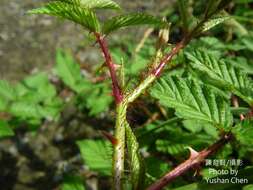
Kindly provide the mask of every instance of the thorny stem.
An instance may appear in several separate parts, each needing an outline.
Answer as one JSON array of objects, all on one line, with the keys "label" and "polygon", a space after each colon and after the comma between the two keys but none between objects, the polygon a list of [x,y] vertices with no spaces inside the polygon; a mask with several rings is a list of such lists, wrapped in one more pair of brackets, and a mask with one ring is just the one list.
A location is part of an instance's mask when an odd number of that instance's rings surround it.
[{"label": "thorny stem", "polygon": [[[132,102],[138,98],[149,86],[155,80],[159,77],[165,66],[171,61],[174,56],[178,54],[180,50],[184,48],[198,32],[199,29],[206,20],[203,20],[188,34],[168,53],[162,58],[157,67],[155,67],[147,76],[131,93],[124,95],[123,94],[117,79],[116,71],[106,42],[103,36],[98,33],[94,33],[96,37],[102,51],[108,68],[110,72],[112,83],[113,93],[115,100],[117,108],[116,122],[115,129],[115,136],[117,143],[114,147],[113,164],[113,190],[122,190],[122,181],[124,174],[124,170],[125,136],[125,126],[127,123],[126,116],[126,112],[128,104]],[[201,152],[202,157],[196,157],[196,158],[180,165],[172,171],[175,173],[173,179],[183,173],[187,170],[192,167],[191,165],[199,162],[198,159],[204,158],[214,152],[215,146],[220,147],[218,144],[208,149]],[[158,184],[164,184],[163,178]],[[167,185],[167,175],[164,178]],[[157,190],[152,188],[148,190]],[[170,176],[168,181],[170,181]],[[187,164],[191,164],[188,166]],[[168,174],[169,176],[172,174]]]},{"label": "thorny stem", "polygon": [[106,42],[104,38],[101,34],[97,33],[94,33],[99,44],[104,57],[105,61],[110,73],[112,83],[113,95],[115,100],[116,106],[116,114],[115,135],[114,133],[116,144],[114,145],[113,162],[113,186],[114,190],[121,190],[122,188],[122,181],[124,174],[124,166],[125,136],[125,125],[127,121],[126,120],[126,110],[127,106],[124,100],[122,92],[117,78],[115,66],[113,62]]},{"label": "thorny stem", "polygon": [[163,57],[159,63],[159,65],[155,68],[152,71],[130,94],[128,94],[126,98],[129,103],[134,101],[135,99],[139,97],[139,96],[154,80],[158,78],[166,65],[167,64],[168,64],[177,53],[187,45],[190,40],[190,37],[185,37],[187,38],[183,38],[183,40],[178,43],[170,52]]},{"label": "thorny stem", "polygon": [[123,99],[123,95],[120,88],[117,78],[115,66],[112,60],[112,58],[108,49],[108,47],[105,38],[98,33],[94,33],[96,37],[101,49],[106,62],[106,64],[109,70],[112,82],[113,94],[113,95],[115,99],[116,104],[119,104]]},{"label": "thorny stem", "polygon": [[185,38],[175,46],[171,51],[171,52],[164,56],[162,60],[160,62],[157,68],[155,68],[152,72],[152,74],[156,76],[157,77],[159,77],[163,69],[167,63],[171,61],[174,56],[175,55],[183,48],[184,48],[187,43],[186,38]]},{"label": "thorny stem", "polygon": [[222,138],[214,144],[212,145],[208,148],[203,150],[195,155],[191,155],[190,158],[179,165],[171,171],[165,175],[149,187],[147,190],[160,190],[162,189],[169,183],[179,176],[180,176],[185,173],[190,169],[195,167],[198,166],[205,161],[205,158],[215,153],[216,152],[228,142],[232,139],[232,134],[230,133],[225,135]]},{"label": "thorny stem", "polygon": [[125,143],[125,126],[127,121],[126,120],[126,113],[127,105],[123,100],[121,103],[117,104],[116,112],[117,111],[115,130],[115,138],[117,139],[117,143],[118,144],[114,145],[113,165],[113,189],[116,190],[121,190],[122,188],[122,180],[124,175],[124,171]]}]

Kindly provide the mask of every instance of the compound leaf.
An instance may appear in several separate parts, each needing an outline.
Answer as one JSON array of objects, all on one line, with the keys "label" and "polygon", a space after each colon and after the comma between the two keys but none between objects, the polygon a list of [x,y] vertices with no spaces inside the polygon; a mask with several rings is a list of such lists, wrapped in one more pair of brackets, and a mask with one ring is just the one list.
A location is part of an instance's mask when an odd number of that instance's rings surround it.
[{"label": "compound leaf", "polygon": [[252,119],[250,120],[245,120],[238,124],[234,127],[233,127],[232,131],[235,136],[235,137],[240,143],[240,144],[244,146],[244,147],[247,146],[251,147],[252,150],[253,148],[252,144],[253,134],[253,121]]},{"label": "compound leaf", "polygon": [[129,13],[131,14],[126,14],[113,17],[105,22],[102,28],[102,32],[105,34],[108,34],[114,31],[124,27],[138,25],[147,25],[145,24],[157,26],[164,27],[168,25],[168,23],[159,18],[148,14],[142,13]]},{"label": "compound leaf", "polygon": [[191,53],[187,53],[187,56],[190,61],[190,66],[195,70],[202,74],[204,77],[209,79],[209,82],[226,89],[232,92],[243,99],[245,101],[250,104],[253,104],[253,83],[251,79],[247,76],[247,74],[237,67],[235,67],[224,60],[219,60],[213,55],[207,53],[203,51],[195,51]]},{"label": "compound leaf", "polygon": [[229,129],[232,124],[232,116],[229,105],[223,98],[215,94],[211,89],[204,85],[197,82],[198,81],[187,79],[176,77],[161,78],[151,90],[151,95],[155,98],[159,99],[162,104],[168,107],[175,109],[178,116],[185,119],[191,119],[205,122],[210,123],[215,126],[220,128]]},{"label": "compound leaf", "polygon": [[115,2],[111,0],[62,0],[62,1],[73,5],[77,5],[83,7],[83,8],[92,9],[120,9],[120,6]]},{"label": "compound leaf", "polygon": [[81,152],[81,154],[85,163],[91,170],[96,171],[103,175],[109,176],[111,175],[112,167],[112,149],[111,145],[108,141],[98,140],[81,140],[83,141],[78,141],[77,143]]},{"label": "compound leaf", "polygon": [[69,3],[75,1],[55,1],[47,4],[43,7],[35,9],[28,11],[29,14],[45,14],[62,18],[70,20],[76,23],[81,25],[85,28],[89,30],[91,32],[98,32],[99,30],[99,22],[97,18],[95,13],[92,10],[84,8],[77,3]]},{"label": "compound leaf", "polygon": [[213,18],[212,18],[206,22],[204,24],[201,28],[201,32],[205,32],[209,30],[217,25],[218,25],[224,22],[229,19],[231,18],[228,16],[217,16]]},{"label": "compound leaf", "polygon": [[84,85],[87,83],[82,76],[80,66],[76,63],[71,55],[61,50],[59,50],[57,51],[56,60],[56,73],[62,80],[67,86],[73,90],[78,93],[82,91],[86,86]]}]

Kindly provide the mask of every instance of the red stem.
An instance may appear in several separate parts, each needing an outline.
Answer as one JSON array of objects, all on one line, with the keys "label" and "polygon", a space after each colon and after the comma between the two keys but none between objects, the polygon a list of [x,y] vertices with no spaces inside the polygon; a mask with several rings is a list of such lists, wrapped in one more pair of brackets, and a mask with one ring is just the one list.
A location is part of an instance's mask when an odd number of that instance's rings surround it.
[{"label": "red stem", "polygon": [[112,58],[109,51],[107,44],[104,38],[98,33],[94,33],[96,37],[97,41],[99,44],[106,62],[106,64],[109,69],[110,74],[112,82],[113,95],[115,99],[115,101],[118,105],[123,99],[123,95],[120,88],[117,78],[115,66],[112,60]]},{"label": "red stem", "polygon": [[185,38],[178,43],[170,52],[163,57],[159,64],[152,72],[152,74],[156,76],[157,77],[159,77],[166,64],[171,61],[174,56],[175,55],[183,48],[185,47],[190,40],[188,37],[186,38]]},{"label": "red stem", "polygon": [[179,176],[180,176],[185,173],[190,169],[196,167],[194,166],[199,166],[203,161],[204,163],[205,158],[215,153],[216,152],[229,141],[232,139],[232,134],[229,133],[229,134],[224,135],[221,139],[214,144],[209,147],[210,148],[205,149],[200,152],[195,156],[190,156],[190,158],[179,165],[156,182],[150,186],[147,190],[160,190],[162,189],[168,184],[172,181]]}]

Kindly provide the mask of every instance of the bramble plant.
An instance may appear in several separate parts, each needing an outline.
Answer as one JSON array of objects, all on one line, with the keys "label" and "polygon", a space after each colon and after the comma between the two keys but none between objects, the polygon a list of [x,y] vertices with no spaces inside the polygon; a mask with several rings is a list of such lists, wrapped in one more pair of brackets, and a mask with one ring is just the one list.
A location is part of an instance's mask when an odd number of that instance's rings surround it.
[{"label": "bramble plant", "polygon": [[[122,9],[116,2],[109,0],[57,0],[48,3],[43,7],[31,10],[28,14],[45,14],[69,20],[82,26],[94,40],[101,51],[111,79],[111,88],[106,80],[94,83],[82,75],[80,67],[69,54],[59,49],[57,53],[56,64],[54,71],[64,84],[76,94],[73,99],[78,102],[80,108],[88,109],[90,115],[95,116],[109,108],[110,102],[115,101],[115,124],[114,133],[102,132],[108,140],[82,140],[77,142],[85,163],[90,170],[98,172],[101,176],[112,176],[113,181],[111,188],[116,190],[127,189],[139,189],[157,190],[165,188],[175,180],[192,169],[199,171],[206,159],[218,151],[223,150],[217,158],[229,158],[234,149],[239,149],[237,158],[244,158],[252,152],[253,123],[251,118],[253,114],[253,82],[251,76],[253,72],[250,58],[253,48],[253,40],[251,32],[244,28],[236,19],[253,23],[249,18],[238,15],[232,17],[225,8],[233,6],[234,2],[230,0],[211,0],[192,3],[198,12],[198,18],[194,16],[190,1],[181,0],[177,2],[179,17],[168,23],[165,18],[161,18],[144,13],[122,13]],[[45,73],[40,73],[26,79],[13,87],[5,81],[0,82],[0,105],[1,111],[8,113],[18,119],[34,126],[38,125],[43,119],[54,120],[60,117],[60,113],[64,108],[64,103],[57,95],[56,89],[50,82]],[[134,60],[118,49],[108,47],[107,40],[108,36],[120,29],[136,25],[149,25],[159,32],[158,39],[155,46],[149,45],[148,52],[143,52],[144,47],[136,48],[142,53],[134,55]],[[144,93],[153,107],[153,111],[159,109],[165,121],[161,122],[151,118],[144,127],[133,130],[127,118],[127,111]],[[227,42],[223,42],[217,38],[205,35],[209,30],[223,22],[234,30],[235,38],[229,28]],[[163,162],[151,154],[160,153],[161,157],[180,158],[185,151],[186,146],[190,151],[190,156],[187,160],[177,159],[182,162],[172,169],[168,162]],[[62,189],[84,189],[81,178],[74,176],[67,178]],[[242,170],[249,178],[246,184],[216,185],[216,189],[237,189],[247,185],[252,182],[252,168],[247,168]],[[182,39],[174,45],[168,44],[170,32],[174,32],[172,26],[176,23],[182,31]],[[208,189],[208,185],[201,181],[186,185],[189,181],[185,180],[178,189]],[[109,9],[117,11],[118,15],[101,20],[97,16],[98,9]],[[7,121],[1,121],[1,136],[14,135]],[[218,176],[202,173],[202,177],[210,179]],[[139,81],[138,74],[141,70],[146,71]],[[138,61],[129,67],[128,61]],[[141,46],[145,43],[149,43],[148,39],[143,39]],[[132,45],[125,43],[132,52]],[[112,89],[112,97],[108,96]],[[203,7],[200,12],[198,6]]]}]

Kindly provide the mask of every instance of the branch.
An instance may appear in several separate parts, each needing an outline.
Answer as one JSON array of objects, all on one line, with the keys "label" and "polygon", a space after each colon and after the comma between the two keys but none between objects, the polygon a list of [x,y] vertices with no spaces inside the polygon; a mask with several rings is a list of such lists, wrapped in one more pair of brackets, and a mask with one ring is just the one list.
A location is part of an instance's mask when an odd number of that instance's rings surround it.
[{"label": "branch", "polygon": [[99,44],[102,52],[105,59],[106,64],[109,70],[112,82],[113,95],[115,99],[116,104],[119,104],[123,99],[123,95],[118,82],[116,72],[115,66],[112,60],[112,58],[109,51],[107,44],[104,37],[103,37],[98,33],[94,33],[96,37],[97,41]]},{"label": "branch", "polygon": [[128,103],[133,102],[155,79],[159,77],[165,66],[165,65],[169,63],[175,55],[189,43],[191,38],[189,37],[185,37],[187,38],[184,38],[168,53],[162,58],[158,66],[152,70],[152,71],[138,86],[134,89],[132,93],[128,94],[126,98]]},{"label": "branch", "polygon": [[176,178],[187,172],[189,169],[194,168],[194,167],[200,165],[203,161],[204,163],[205,158],[213,154],[219,150],[221,148],[228,142],[232,139],[232,135],[233,134],[230,133],[226,134],[218,141],[214,144],[209,147],[210,148],[205,149],[200,152],[195,154],[191,154],[190,158],[179,165],[171,171],[165,175],[160,179],[150,186],[147,190],[160,190],[162,189],[172,181]]}]

